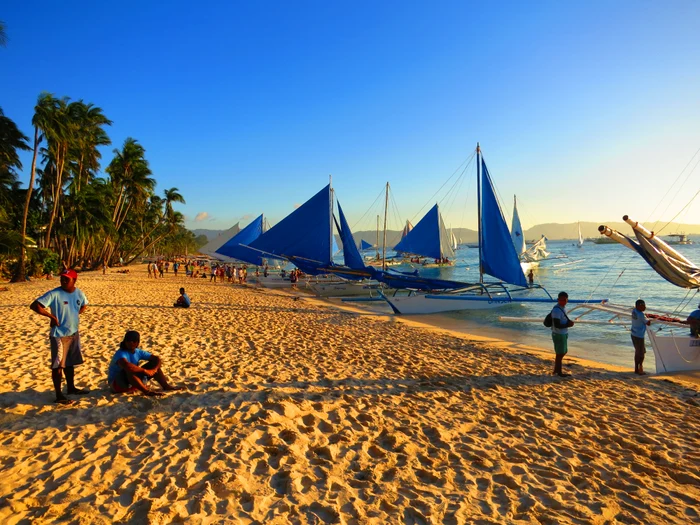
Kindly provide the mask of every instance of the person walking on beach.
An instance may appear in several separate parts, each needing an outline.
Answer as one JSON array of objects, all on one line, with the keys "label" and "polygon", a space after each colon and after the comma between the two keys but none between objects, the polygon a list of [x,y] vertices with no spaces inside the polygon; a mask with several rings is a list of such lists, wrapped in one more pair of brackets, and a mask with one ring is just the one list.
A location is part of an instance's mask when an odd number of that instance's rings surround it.
[{"label": "person walking on beach", "polygon": [[151,278],[152,272],[151,268],[151,264],[150,262],[148,263],[147,264],[148,278]]},{"label": "person walking on beach", "polygon": [[72,404],[73,402],[63,395],[61,387],[62,377],[65,372],[67,387],[67,395],[82,395],[90,392],[85,389],[80,389],[75,386],[74,377],[74,367],[83,363],[83,357],[81,351],[79,329],[79,315],[85,311],[88,301],[84,293],[76,287],[77,273],[71,269],[66,269],[60,275],[60,287],[49,291],[31,303],[30,309],[35,312],[51,320],[50,341],[52,379],[56,396],[56,403],[63,404]]},{"label": "person walking on beach", "polygon": [[634,360],[635,368],[635,374],[642,375],[646,374],[643,370],[643,363],[646,351],[645,346],[645,336],[647,328],[650,324],[644,313],[646,309],[645,301],[638,299],[636,303],[631,315],[632,319],[631,336],[632,341],[635,352]]},{"label": "person walking on beach", "polygon": [[534,273],[532,269],[531,269],[528,274],[528,282],[531,287],[534,283]]},{"label": "person walking on beach", "polygon": [[[140,334],[135,331],[127,331],[119,348],[113,356],[108,369],[108,383],[113,393],[125,393],[139,391],[148,396],[163,396],[164,392],[150,390],[145,384],[151,377],[159,383],[163,391],[171,391],[182,390],[182,387],[170,385],[162,369],[162,359],[140,348]],[[147,361],[143,366],[139,366],[140,361]]]},{"label": "person walking on beach", "polygon": [[555,353],[555,362],[553,374],[563,378],[571,375],[562,371],[563,359],[568,351],[568,328],[573,327],[575,323],[569,319],[566,313],[565,307],[568,302],[568,294],[562,291],[558,295],[557,305],[554,306],[551,312],[552,326],[552,337]]},{"label": "person walking on beach", "polygon": [[179,293],[180,291],[180,295],[174,304],[174,307],[185,308],[189,308],[191,304],[191,302],[189,296],[185,293],[185,289],[184,288],[180,288]]},{"label": "person walking on beach", "polygon": [[293,290],[297,290],[297,286],[298,278],[297,270],[293,270],[290,274],[291,288]]}]

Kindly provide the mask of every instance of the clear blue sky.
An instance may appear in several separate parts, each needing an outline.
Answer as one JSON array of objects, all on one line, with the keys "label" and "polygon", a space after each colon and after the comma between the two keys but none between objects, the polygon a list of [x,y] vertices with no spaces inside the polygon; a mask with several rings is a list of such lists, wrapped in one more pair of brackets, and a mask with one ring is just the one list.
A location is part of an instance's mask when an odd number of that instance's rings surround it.
[{"label": "clear blue sky", "polygon": [[[356,225],[388,179],[402,219],[413,218],[479,141],[509,217],[513,193],[517,194],[524,228],[536,223],[615,220],[625,213],[645,221],[700,145],[700,1],[531,2],[321,2],[65,2],[22,2],[11,0],[0,7],[9,38],[7,49],[0,48],[0,107],[30,136],[33,107],[41,90],[97,104],[114,123],[109,132],[114,145],[104,151],[104,165],[128,135],[144,144],[160,191],[178,186],[188,202],[179,208],[188,218],[188,227],[226,228],[241,218],[265,213],[273,224],[326,184],[330,173],[348,219],[356,228],[371,227],[374,217]],[[475,227],[474,176],[472,169],[461,193],[444,208],[448,225]],[[700,166],[676,195],[675,188],[655,214],[671,218],[700,187]],[[700,206],[691,206],[681,220],[700,223]],[[207,220],[194,220],[206,212]]]}]

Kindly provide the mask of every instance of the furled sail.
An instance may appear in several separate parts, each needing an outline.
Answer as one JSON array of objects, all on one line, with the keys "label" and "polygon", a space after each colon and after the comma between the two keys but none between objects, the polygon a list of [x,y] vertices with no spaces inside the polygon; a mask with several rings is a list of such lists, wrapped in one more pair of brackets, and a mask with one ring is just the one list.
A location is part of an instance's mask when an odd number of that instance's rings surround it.
[{"label": "furled sail", "polygon": [[537,241],[521,255],[521,260],[528,262],[540,261],[548,258],[551,254],[547,251],[546,238],[543,234],[542,237]]},{"label": "furled sail", "polygon": [[599,227],[600,233],[637,252],[658,274],[669,282],[679,287],[694,289],[700,288],[700,269],[693,263],[661,239],[656,236],[637,222],[631,220],[625,215],[622,219],[631,226],[635,234],[636,240],[603,225]]},{"label": "furled sail", "polygon": [[514,195],[514,201],[511,231],[511,236],[516,252],[520,255],[524,254],[527,251],[522,228],[517,208],[517,201]]},{"label": "furled sail", "polygon": [[263,216],[262,214],[219,248],[215,253],[228,257],[260,266],[264,264],[265,257],[258,251],[251,249],[248,245],[257,239],[263,232]]},{"label": "furled sail", "polygon": [[454,251],[451,245],[450,239],[439,211],[437,203],[394,248],[394,251],[419,255],[436,259],[449,258],[454,258]]},{"label": "furled sail", "polygon": [[481,162],[481,198],[480,251],[481,265],[483,272],[510,284],[527,287],[527,281],[524,274],[502,211],[497,200],[490,176],[485,163],[482,157]]},{"label": "furled sail", "polygon": [[413,226],[409,220],[407,220],[405,225],[402,231],[401,238],[401,240],[407,236],[411,231],[413,228]]},{"label": "furled sail", "polygon": [[314,268],[329,266],[331,262],[331,240],[332,236],[331,225],[331,187],[327,185],[309,200],[250,244],[250,248],[260,251],[263,256],[276,255],[292,261],[304,271],[308,273],[315,273]]}]

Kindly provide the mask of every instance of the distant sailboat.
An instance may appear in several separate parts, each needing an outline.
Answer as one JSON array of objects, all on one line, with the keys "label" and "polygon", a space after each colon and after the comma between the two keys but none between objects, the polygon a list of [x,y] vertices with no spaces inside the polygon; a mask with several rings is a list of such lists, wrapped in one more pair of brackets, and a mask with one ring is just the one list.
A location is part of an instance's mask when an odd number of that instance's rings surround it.
[{"label": "distant sailboat", "polygon": [[453,240],[454,236],[450,237],[446,229],[441,215],[439,211],[439,205],[435,204],[417,224],[402,239],[394,248],[395,251],[416,256],[430,258],[423,263],[424,266],[439,266],[454,265],[454,255]]},{"label": "distant sailboat", "polygon": [[582,248],[583,246],[584,240],[581,231],[580,222],[578,222],[578,240],[577,244],[578,248]]},{"label": "distant sailboat", "polygon": [[362,251],[368,250],[374,248],[374,245],[363,239],[362,238],[359,246],[359,250]]}]

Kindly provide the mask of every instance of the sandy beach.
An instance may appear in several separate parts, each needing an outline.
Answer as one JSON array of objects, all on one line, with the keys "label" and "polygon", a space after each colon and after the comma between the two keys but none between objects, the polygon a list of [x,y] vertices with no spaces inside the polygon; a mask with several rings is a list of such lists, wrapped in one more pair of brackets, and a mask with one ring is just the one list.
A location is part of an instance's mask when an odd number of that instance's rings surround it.
[{"label": "sandy beach", "polygon": [[[545,523],[669,523],[700,523],[700,399],[697,384],[678,379],[644,377],[589,363],[564,361],[573,378],[551,377],[552,356],[509,343],[434,330],[388,317],[339,309],[315,299],[293,297],[287,293],[183,278],[148,279],[144,265],[127,274],[81,273],[77,283],[91,302],[80,322],[85,364],[76,369],[76,383],[92,390],[74,406],[54,406],[49,366],[48,320],[29,311],[30,301],[59,284],[57,280],[10,285],[0,295],[4,334],[0,348],[0,523],[354,523],[358,524]],[[189,390],[159,398],[110,394],[106,384],[107,365],[127,328],[141,332],[141,347],[162,357],[167,377]],[[188,311],[170,307],[184,285],[194,304]]]}]

